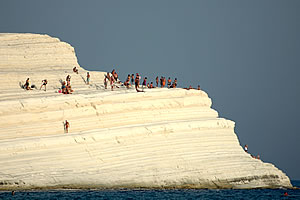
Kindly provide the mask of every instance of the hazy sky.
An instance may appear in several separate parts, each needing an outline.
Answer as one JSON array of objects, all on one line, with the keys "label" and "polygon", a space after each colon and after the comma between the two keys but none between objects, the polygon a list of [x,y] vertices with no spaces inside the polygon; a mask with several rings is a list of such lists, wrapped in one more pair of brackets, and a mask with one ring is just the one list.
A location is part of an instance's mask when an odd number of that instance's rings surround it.
[{"label": "hazy sky", "polygon": [[217,110],[221,116],[236,122],[235,132],[239,138],[241,145],[248,144],[250,152],[255,155],[260,154],[263,161],[271,162],[281,169],[292,179],[300,179],[300,145],[299,116],[300,108],[300,0],[158,0],[96,0],[92,1],[66,0],[28,0],[24,1],[10,0],[0,0],[0,32],[18,32],[45,33],[67,42],[74,46],[80,65],[89,70],[110,71],[115,67],[121,79],[125,81],[127,74],[137,72],[153,80],[156,75],[179,79],[179,86],[184,87],[191,85],[195,88],[199,83],[202,89],[206,91],[213,100],[213,108]]}]

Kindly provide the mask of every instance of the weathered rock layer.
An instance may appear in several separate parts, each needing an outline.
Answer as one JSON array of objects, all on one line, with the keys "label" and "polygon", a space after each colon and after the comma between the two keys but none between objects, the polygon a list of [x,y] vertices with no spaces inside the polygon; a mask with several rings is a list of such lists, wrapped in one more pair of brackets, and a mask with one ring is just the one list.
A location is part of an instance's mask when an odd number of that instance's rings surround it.
[{"label": "weathered rock layer", "polygon": [[[29,34],[0,34],[0,173],[0,189],[59,188],[116,188],[120,187],[133,188],[141,187],[154,188],[266,188],[291,187],[290,179],[273,165],[253,158],[243,150],[234,131],[234,122],[218,117],[218,113],[211,108],[211,100],[204,91],[176,89],[146,89],[144,93],[138,93],[133,89],[119,88],[114,91],[105,90],[103,84],[103,72],[91,72],[91,85],[84,83],[86,71],[78,65],[74,50],[71,46],[47,35]],[[41,80],[47,79],[49,83],[47,91],[39,90],[24,91],[19,85],[29,77],[34,84],[40,86]],[[57,93],[60,83],[69,73],[72,77],[71,82],[75,93],[68,95]],[[69,133],[64,133],[63,120],[68,120],[70,124]],[[78,75],[71,71],[75,65],[80,70]]]}]

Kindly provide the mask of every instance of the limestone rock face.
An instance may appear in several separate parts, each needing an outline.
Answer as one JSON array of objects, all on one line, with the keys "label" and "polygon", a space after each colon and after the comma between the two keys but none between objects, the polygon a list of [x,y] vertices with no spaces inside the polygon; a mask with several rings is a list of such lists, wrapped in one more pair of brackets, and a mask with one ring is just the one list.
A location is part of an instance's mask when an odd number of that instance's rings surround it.
[{"label": "limestone rock face", "polygon": [[[143,93],[138,93],[133,89],[127,89],[120,85],[112,91],[103,87],[104,72],[91,72],[91,85],[85,85],[86,71],[78,65],[74,50],[71,46],[47,35],[29,34],[0,34],[0,189],[61,188],[137,188],[141,187],[152,188],[267,188],[292,187],[289,178],[273,165],[253,158],[243,150],[234,131],[234,122],[218,117],[218,113],[211,108],[211,100],[204,91],[177,89],[145,89]],[[27,78],[39,87],[43,78],[48,80],[47,91],[37,89],[26,91],[20,87]],[[61,82],[70,73],[71,83],[74,93],[66,95],[57,92]],[[69,133],[65,133],[63,123],[67,119],[70,124]],[[80,70],[78,75],[71,71],[75,65]]]}]

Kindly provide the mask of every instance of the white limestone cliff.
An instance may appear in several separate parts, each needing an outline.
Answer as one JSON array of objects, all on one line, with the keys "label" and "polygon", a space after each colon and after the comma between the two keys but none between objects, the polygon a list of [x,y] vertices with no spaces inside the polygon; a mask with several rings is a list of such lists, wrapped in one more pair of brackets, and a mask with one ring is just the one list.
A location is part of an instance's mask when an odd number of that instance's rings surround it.
[{"label": "white limestone cliff", "polygon": [[[234,131],[234,122],[218,117],[218,113],[211,108],[211,100],[204,91],[177,89],[145,89],[145,93],[138,93],[133,89],[119,88],[114,91],[105,90],[103,84],[104,72],[91,72],[91,85],[85,85],[86,71],[78,65],[74,50],[70,45],[50,36],[35,34],[0,34],[0,189],[65,188],[231,188],[269,188],[292,187],[288,177],[273,165],[253,158],[243,150]],[[43,79],[48,79],[47,91],[39,90],[24,91],[19,85],[24,83],[27,77],[39,88]],[[62,82],[69,73],[71,77],[71,83],[75,93],[67,95],[56,93]],[[67,119],[70,123],[69,133],[64,133],[63,123]],[[71,71],[75,65],[80,70],[78,75]]]}]

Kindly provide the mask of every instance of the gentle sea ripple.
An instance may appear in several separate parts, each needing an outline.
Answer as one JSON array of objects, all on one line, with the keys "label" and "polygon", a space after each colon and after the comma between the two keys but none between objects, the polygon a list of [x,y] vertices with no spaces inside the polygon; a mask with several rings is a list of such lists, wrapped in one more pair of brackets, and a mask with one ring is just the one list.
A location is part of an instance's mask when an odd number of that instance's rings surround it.
[{"label": "gentle sea ripple", "polygon": [[[290,190],[278,189],[274,190],[268,189],[239,190],[204,190],[182,189],[180,190],[45,190],[23,191],[16,191],[14,196],[12,196],[10,191],[0,191],[0,199],[4,199],[21,200],[21,199],[52,200],[59,199],[68,200],[72,199],[77,200],[100,199],[124,199],[128,200],[135,199],[204,199],[202,200],[214,199],[218,200],[219,199],[260,199],[265,200],[288,199],[300,199],[300,190]],[[292,181],[293,186],[300,187],[300,181]],[[288,192],[288,196],[284,196],[284,192]]]}]

